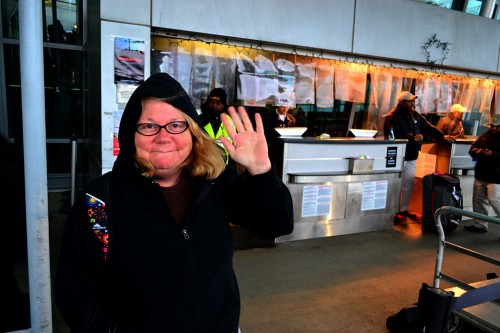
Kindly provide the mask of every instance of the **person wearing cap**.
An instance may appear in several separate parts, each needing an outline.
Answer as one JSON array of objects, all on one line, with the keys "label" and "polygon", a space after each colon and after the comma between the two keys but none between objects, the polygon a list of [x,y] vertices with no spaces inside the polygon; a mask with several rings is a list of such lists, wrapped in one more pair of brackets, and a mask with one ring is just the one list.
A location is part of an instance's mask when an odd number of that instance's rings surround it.
[{"label": "person wearing cap", "polygon": [[440,119],[437,124],[436,127],[442,131],[448,141],[453,141],[457,139],[461,139],[465,138],[464,130],[462,122],[463,114],[467,109],[459,104],[454,104],[451,108],[451,110],[448,115]]},{"label": "person wearing cap", "polygon": [[221,141],[231,157],[246,168],[244,175],[224,163],[224,154],[203,129],[195,107],[181,85],[166,73],[158,73],[151,76],[134,91],[124,110],[119,129],[120,151],[111,171],[90,182],[71,210],[63,232],[59,261],[54,284],[55,302],[72,332],[195,332],[202,333],[223,332],[238,333],[240,309],[240,298],[232,261],[233,253],[233,237],[229,222],[246,227],[262,237],[273,238],[290,233],[293,229],[293,209],[291,194],[271,165],[260,115],[255,115],[256,129],[243,107],[227,109],[236,126],[235,130],[224,115],[222,121],[234,143],[221,136]]},{"label": "person wearing cap", "polygon": [[[500,114],[495,114],[491,119],[488,130],[480,136],[473,142],[469,151],[469,155],[476,160],[474,172],[474,178],[472,202],[473,204],[473,211],[480,214],[487,215],[491,209],[497,217],[500,217]],[[473,224],[464,226],[465,230],[475,232],[484,233],[488,231],[488,223],[480,220],[474,219]]]},{"label": "person wearing cap", "polygon": [[[228,108],[226,92],[221,88],[215,88],[210,93],[206,101],[201,106],[200,122],[202,126],[209,135],[211,137],[217,140],[219,146],[225,149],[223,145],[220,141],[220,137],[224,137],[231,141],[231,139],[221,119],[222,113],[230,122],[232,127],[235,128],[231,118],[227,113]],[[226,163],[230,163],[229,155],[226,150]]]},{"label": "person wearing cap", "polygon": [[295,127],[296,125],[296,121],[295,117],[291,114],[289,112],[289,106],[277,106],[275,110],[274,117],[272,117],[273,121],[273,127]]},{"label": "person wearing cap", "polygon": [[395,216],[397,221],[407,218],[417,220],[417,214],[408,211],[412,193],[413,193],[416,170],[416,163],[424,136],[429,136],[439,141],[443,140],[444,136],[442,132],[430,123],[414,109],[414,101],[417,97],[409,91],[403,91],[398,94],[396,99],[397,105],[389,111],[386,117],[384,125],[384,133],[387,139],[392,128],[396,139],[407,139],[403,169],[399,212]]}]

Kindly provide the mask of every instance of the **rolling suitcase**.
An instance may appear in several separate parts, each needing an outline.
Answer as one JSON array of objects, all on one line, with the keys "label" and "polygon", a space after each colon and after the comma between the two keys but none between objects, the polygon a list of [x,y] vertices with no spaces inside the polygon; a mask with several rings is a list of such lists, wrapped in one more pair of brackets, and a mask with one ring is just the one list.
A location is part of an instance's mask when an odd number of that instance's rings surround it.
[{"label": "rolling suitcase", "polygon": [[[435,173],[424,176],[422,180],[423,193],[422,210],[423,208],[422,226],[422,230],[426,231],[437,232],[434,220],[434,214],[437,209],[443,206],[451,206],[463,209],[463,200],[462,191],[460,185],[460,179],[456,176],[448,174],[441,174]],[[441,215],[442,226],[445,233],[456,229],[463,216],[450,213],[446,213]]]}]

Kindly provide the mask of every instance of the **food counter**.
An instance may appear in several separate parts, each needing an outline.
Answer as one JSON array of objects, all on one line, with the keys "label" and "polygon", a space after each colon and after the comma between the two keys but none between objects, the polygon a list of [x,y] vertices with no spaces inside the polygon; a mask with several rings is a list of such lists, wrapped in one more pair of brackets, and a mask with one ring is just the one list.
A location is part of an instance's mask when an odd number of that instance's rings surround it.
[{"label": "food counter", "polygon": [[[293,233],[276,239],[278,242],[348,234],[393,228],[393,215],[398,211],[401,185],[401,174],[407,140],[397,140],[391,141],[380,138],[340,138],[326,139],[291,137],[281,137],[270,142],[270,156],[284,182],[290,190],[293,198],[295,223]],[[368,155],[366,160],[353,160],[362,155]]]}]

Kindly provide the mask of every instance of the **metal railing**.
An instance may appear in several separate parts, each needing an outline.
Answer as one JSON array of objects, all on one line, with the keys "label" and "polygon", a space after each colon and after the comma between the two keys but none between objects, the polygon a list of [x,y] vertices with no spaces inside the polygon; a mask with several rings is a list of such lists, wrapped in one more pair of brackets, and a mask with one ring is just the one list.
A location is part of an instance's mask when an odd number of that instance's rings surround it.
[{"label": "metal railing", "polygon": [[450,242],[445,241],[445,234],[443,228],[442,229],[441,216],[445,213],[450,213],[473,218],[475,219],[493,223],[500,225],[500,218],[493,217],[449,206],[443,206],[436,210],[434,216],[435,224],[439,237],[439,243],[437,252],[434,279],[434,287],[439,288],[440,280],[444,280],[453,284],[465,290],[474,289],[467,284],[446,274],[442,273],[442,264],[445,246],[447,246],[454,250],[478,259],[495,265],[500,267],[500,260]]}]

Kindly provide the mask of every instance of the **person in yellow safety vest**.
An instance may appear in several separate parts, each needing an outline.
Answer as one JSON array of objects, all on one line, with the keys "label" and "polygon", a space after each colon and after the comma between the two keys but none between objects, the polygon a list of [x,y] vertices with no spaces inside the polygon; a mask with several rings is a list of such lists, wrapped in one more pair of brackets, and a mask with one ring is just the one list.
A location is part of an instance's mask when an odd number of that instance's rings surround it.
[{"label": "person in yellow safety vest", "polygon": [[[209,135],[211,137],[217,140],[219,145],[224,149],[225,149],[218,139],[222,136],[232,141],[228,133],[220,119],[220,115],[224,112],[227,114],[228,105],[227,104],[227,95],[223,88],[215,88],[210,93],[206,101],[201,106],[200,122],[205,130]],[[226,165],[231,163],[227,150],[226,153]],[[231,118],[227,116],[232,122]]]}]

